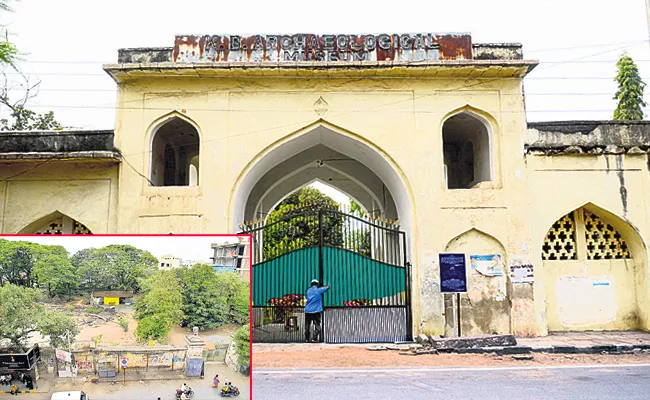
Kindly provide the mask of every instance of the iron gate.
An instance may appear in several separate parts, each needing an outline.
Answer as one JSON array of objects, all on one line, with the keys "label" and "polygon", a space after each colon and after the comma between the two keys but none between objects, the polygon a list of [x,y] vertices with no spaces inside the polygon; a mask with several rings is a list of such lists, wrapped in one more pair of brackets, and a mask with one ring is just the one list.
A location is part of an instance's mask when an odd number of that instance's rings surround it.
[{"label": "iron gate", "polygon": [[393,221],[375,220],[340,211],[338,204],[325,204],[290,208],[281,218],[244,224],[244,232],[253,235],[252,285],[253,303],[253,342],[304,342],[304,315],[305,293],[312,279],[318,279],[321,284],[332,286],[324,296],[323,334],[321,339],[328,343],[358,343],[397,342],[411,340],[410,281],[410,266],[406,258],[406,236]]}]

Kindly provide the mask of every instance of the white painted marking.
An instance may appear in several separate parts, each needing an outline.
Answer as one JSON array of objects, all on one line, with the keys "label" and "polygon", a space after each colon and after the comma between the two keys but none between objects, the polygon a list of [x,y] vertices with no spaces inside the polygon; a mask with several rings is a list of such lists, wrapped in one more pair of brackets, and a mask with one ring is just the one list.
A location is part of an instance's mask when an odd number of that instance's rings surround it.
[{"label": "white painted marking", "polygon": [[366,369],[331,369],[309,370],[278,370],[253,368],[253,373],[263,375],[298,375],[321,374],[356,374],[379,373],[393,373],[406,372],[410,373],[417,372],[447,372],[470,371],[515,371],[565,369],[593,369],[650,367],[650,363],[642,364],[617,364],[577,365],[539,366],[501,367],[468,367],[446,368],[388,368]]}]

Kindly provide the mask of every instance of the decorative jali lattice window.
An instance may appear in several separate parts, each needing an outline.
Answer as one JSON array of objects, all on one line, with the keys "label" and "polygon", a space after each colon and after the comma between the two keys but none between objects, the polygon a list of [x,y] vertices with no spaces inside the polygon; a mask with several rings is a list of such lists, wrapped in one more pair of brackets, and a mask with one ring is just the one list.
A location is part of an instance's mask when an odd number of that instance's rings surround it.
[{"label": "decorative jali lattice window", "polygon": [[63,234],[63,224],[62,219],[58,218],[60,219],[54,220],[44,226],[35,233],[37,234]]},{"label": "decorative jali lattice window", "polygon": [[75,220],[73,220],[73,234],[92,234],[92,232],[84,225]]},{"label": "decorative jali lattice window", "polygon": [[576,243],[576,227],[573,211],[555,222],[547,233],[542,250],[542,260],[577,260]]},{"label": "decorative jali lattice window", "polygon": [[86,226],[79,222],[64,215],[50,222],[39,229],[34,233],[39,234],[43,234],[47,235],[52,234],[93,234]]},{"label": "decorative jali lattice window", "polygon": [[602,222],[598,216],[585,210],[584,215],[585,230],[587,253],[587,260],[616,259],[627,259],[631,258],[629,249],[625,241],[620,234],[612,225]]}]

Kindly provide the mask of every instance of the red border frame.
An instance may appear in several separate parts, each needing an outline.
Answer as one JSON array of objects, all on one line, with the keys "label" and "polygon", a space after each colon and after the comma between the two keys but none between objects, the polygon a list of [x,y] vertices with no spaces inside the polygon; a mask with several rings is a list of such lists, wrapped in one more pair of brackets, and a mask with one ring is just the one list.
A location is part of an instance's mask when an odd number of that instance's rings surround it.
[{"label": "red border frame", "polygon": [[253,239],[252,234],[54,234],[50,235],[38,234],[0,234],[0,238],[7,237],[46,237],[50,236],[59,237],[74,237],[78,238],[91,237],[141,237],[145,236],[150,237],[167,237],[171,236],[190,237],[240,237],[244,236],[249,238],[249,326],[250,363],[249,380],[249,386],[250,398],[253,399],[253,384],[252,380],[253,366],[252,329],[252,289]]}]

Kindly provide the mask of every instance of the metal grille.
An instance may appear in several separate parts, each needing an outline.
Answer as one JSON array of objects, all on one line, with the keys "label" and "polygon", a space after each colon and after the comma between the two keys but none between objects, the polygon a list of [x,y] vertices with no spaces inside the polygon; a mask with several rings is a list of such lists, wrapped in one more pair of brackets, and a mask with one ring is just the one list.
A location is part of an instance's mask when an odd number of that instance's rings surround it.
[{"label": "metal grille", "polygon": [[364,307],[360,308],[329,308],[324,311],[324,329],[325,341],[329,343],[390,343],[406,341],[408,336],[404,326],[407,311],[406,307]]},{"label": "metal grille", "polygon": [[602,222],[598,216],[585,210],[584,215],[585,228],[587,252],[587,260],[615,259],[627,259],[631,258],[629,249],[625,241],[620,234],[612,225]]},{"label": "metal grille", "polygon": [[406,261],[406,239],[397,222],[369,218],[341,212],[336,204],[329,203],[291,208],[279,219],[266,222],[258,221],[244,225],[244,232],[253,235],[253,342],[288,342],[305,340],[304,295],[312,278],[332,288],[324,295],[323,339],[331,343],[401,341],[410,337],[411,319],[409,297],[409,265]]},{"label": "metal grille", "polygon": [[576,243],[576,231],[574,213],[571,212],[555,222],[547,234],[542,249],[542,260],[577,260]]}]

